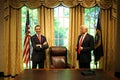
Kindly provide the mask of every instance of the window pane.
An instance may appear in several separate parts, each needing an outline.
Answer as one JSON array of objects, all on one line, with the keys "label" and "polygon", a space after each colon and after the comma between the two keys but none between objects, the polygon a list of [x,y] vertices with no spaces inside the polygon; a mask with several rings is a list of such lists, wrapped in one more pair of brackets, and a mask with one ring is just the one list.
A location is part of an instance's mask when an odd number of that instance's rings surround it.
[{"label": "window pane", "polygon": [[68,28],[69,26],[69,18],[65,18],[63,19],[64,23],[64,28]]},{"label": "window pane", "polygon": [[59,21],[60,21],[59,27],[63,27],[63,23],[64,25],[63,21],[64,23],[63,18],[63,17],[59,17]]},{"label": "window pane", "polygon": [[58,9],[56,7],[54,10],[54,16],[57,17],[58,15]]},{"label": "window pane", "polygon": [[[84,13],[85,15],[85,19],[84,20],[85,24],[88,28],[89,29],[88,32],[94,36],[95,34],[95,30],[94,33],[91,33],[91,31],[93,28],[94,30],[97,24],[98,15],[100,10],[100,8],[96,6],[95,7],[89,8],[85,8],[85,13]],[[92,30],[92,32],[93,32],[93,31]]]},{"label": "window pane", "polygon": [[90,27],[89,32],[90,34],[94,36],[95,36],[95,34],[96,30],[91,28]]},{"label": "window pane", "polygon": [[54,9],[54,34],[55,38],[54,36],[55,40],[55,44],[53,45],[60,46],[64,46],[68,47],[68,37],[69,23],[69,8],[66,8],[62,6],[60,6]]},{"label": "window pane", "polygon": [[59,9],[58,8],[59,12],[59,16],[62,17],[63,17],[63,7],[61,6],[58,7]]},{"label": "window pane", "polygon": [[64,8],[64,17],[69,17],[69,9],[68,8]]}]

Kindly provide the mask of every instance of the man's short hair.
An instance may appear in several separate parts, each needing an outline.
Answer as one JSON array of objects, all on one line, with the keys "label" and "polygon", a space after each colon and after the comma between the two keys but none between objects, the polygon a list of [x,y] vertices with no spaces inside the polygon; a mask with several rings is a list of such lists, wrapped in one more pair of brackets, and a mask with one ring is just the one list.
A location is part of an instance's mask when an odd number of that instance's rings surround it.
[{"label": "man's short hair", "polygon": [[36,30],[36,27],[40,27],[41,29],[41,26],[40,25],[36,25],[35,28]]}]

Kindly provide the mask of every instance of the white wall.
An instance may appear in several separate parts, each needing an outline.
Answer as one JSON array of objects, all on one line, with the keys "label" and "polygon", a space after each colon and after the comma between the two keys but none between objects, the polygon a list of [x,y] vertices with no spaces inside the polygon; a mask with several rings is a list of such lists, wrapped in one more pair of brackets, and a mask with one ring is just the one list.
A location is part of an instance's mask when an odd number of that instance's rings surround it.
[{"label": "white wall", "polygon": [[4,40],[3,41],[4,37],[3,35],[4,33],[4,27],[3,23],[4,19],[4,9],[3,11],[4,7],[3,1],[5,0],[0,0],[0,72],[3,72],[4,65],[3,60],[4,62],[4,57],[3,48],[4,50],[3,46]]}]

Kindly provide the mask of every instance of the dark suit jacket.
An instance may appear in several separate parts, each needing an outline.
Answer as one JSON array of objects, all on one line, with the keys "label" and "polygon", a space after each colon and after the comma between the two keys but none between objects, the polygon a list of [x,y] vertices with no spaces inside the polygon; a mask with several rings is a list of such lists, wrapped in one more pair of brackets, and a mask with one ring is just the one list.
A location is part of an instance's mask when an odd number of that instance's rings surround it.
[{"label": "dark suit jacket", "polygon": [[[33,46],[32,58],[30,58],[34,61],[36,61],[45,60],[46,58],[45,50],[48,48],[48,43],[45,45],[43,45],[46,41],[47,43],[47,41],[45,37],[46,36],[41,35],[41,43],[40,42],[36,34],[31,37],[32,48]],[[38,45],[37,47],[36,44],[41,44],[43,46],[42,47],[41,49]]]},{"label": "dark suit jacket", "polygon": [[[82,64],[82,62],[86,63],[87,61],[87,63],[91,61],[91,52],[94,48],[94,39],[92,35],[91,37],[91,35],[87,33],[83,41],[81,47],[82,45],[83,49],[82,52],[81,50],[79,55],[77,52],[77,58]],[[81,35],[79,35],[77,43],[77,48],[78,50],[79,42]]]}]

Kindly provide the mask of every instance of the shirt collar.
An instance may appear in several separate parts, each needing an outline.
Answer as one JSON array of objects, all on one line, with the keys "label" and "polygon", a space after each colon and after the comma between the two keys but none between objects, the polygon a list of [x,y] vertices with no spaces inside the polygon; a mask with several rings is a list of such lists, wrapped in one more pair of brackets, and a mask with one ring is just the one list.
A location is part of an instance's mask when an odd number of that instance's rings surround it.
[{"label": "shirt collar", "polygon": [[[37,34],[36,34],[37,36],[39,35]],[[39,34],[40,36],[42,35],[40,34]]]}]

